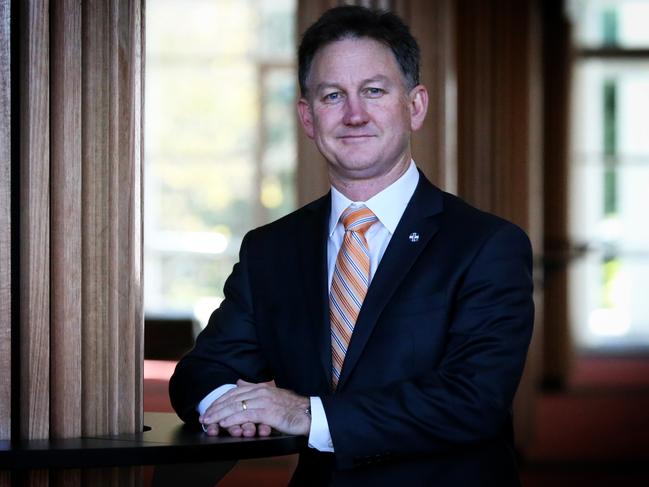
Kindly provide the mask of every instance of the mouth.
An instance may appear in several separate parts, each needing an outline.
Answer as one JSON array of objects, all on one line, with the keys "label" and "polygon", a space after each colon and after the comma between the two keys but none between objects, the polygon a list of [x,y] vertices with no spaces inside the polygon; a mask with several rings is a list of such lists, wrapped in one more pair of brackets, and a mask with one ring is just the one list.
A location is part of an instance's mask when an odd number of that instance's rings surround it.
[{"label": "mouth", "polygon": [[352,134],[348,135],[345,135],[337,137],[341,140],[353,142],[356,141],[363,141],[375,137],[374,135],[364,134]]}]

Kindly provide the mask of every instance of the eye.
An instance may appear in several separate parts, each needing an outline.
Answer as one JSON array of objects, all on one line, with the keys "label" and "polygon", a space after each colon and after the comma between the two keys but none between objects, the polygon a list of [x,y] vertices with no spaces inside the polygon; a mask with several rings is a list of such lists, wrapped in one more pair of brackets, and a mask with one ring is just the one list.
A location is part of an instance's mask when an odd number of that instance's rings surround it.
[{"label": "eye", "polygon": [[339,92],[333,92],[331,93],[325,94],[322,99],[326,103],[334,103],[338,101],[342,98],[342,94]]},{"label": "eye", "polygon": [[373,87],[369,87],[364,90],[364,91],[366,95],[367,96],[371,98],[376,98],[381,97],[384,93],[385,95],[385,90],[384,90],[380,88]]}]

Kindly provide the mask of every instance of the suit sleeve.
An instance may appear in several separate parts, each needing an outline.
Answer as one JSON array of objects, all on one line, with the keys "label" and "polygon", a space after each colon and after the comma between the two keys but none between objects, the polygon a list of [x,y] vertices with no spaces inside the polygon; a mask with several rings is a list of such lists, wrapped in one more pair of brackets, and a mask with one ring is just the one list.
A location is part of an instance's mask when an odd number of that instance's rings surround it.
[{"label": "suit sleeve", "polygon": [[381,389],[336,394],[322,398],[339,466],[343,468],[353,467],[361,459],[380,459],[389,457],[447,452],[459,447],[487,442],[505,434],[511,425],[511,404],[521,376],[532,331],[534,309],[532,297],[531,254],[529,241],[523,231],[511,224],[504,224],[488,237],[469,264],[455,294],[443,357],[438,367],[404,381],[393,383]]},{"label": "suit sleeve", "polygon": [[194,348],[180,360],[170,380],[169,389],[171,402],[178,415],[186,422],[197,422],[198,416],[196,409],[199,402],[209,393],[223,384],[234,383],[240,378],[255,382],[270,380],[268,367],[259,349],[253,317],[253,309],[248,275],[247,252],[249,236],[245,236],[241,246],[239,262],[234,267],[224,286],[224,299],[218,309],[213,312],[206,327],[198,336]]}]

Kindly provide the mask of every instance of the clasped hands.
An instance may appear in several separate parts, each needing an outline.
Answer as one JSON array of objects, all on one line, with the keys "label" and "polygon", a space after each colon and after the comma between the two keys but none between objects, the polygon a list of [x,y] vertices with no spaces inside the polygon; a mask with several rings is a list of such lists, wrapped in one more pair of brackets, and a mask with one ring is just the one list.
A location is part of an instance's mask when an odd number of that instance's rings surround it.
[{"label": "clasped hands", "polygon": [[269,436],[273,428],[283,433],[297,435],[308,435],[311,424],[311,418],[306,412],[310,402],[309,398],[298,395],[288,390],[277,388],[273,381],[255,384],[238,379],[237,387],[230,390],[213,402],[199,419],[206,429],[207,435],[216,436],[224,429],[232,436],[239,437]]}]

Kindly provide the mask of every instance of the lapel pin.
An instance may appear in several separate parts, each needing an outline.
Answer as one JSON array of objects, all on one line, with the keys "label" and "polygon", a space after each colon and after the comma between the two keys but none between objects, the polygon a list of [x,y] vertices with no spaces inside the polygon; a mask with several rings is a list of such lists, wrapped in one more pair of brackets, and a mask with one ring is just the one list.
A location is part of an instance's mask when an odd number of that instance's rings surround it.
[{"label": "lapel pin", "polygon": [[419,234],[415,232],[414,232],[409,235],[409,240],[414,243],[415,241],[416,243],[419,239]]}]

